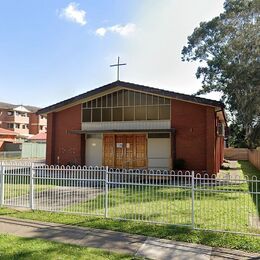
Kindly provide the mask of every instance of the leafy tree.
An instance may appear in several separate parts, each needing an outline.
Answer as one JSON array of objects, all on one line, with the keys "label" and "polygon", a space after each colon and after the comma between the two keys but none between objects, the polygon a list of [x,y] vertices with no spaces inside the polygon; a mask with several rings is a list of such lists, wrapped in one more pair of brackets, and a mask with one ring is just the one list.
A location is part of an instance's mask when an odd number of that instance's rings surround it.
[{"label": "leafy tree", "polygon": [[188,38],[188,42],[182,51],[182,61],[199,61],[200,65],[197,70],[196,74],[197,78],[202,78],[202,87],[197,93],[198,95],[208,93],[214,91],[218,91],[222,93],[222,99],[226,104],[235,120],[240,132],[245,132],[245,141],[248,147],[255,147],[260,144],[260,28],[260,0],[226,0],[224,4],[224,12],[210,21],[201,23]]}]

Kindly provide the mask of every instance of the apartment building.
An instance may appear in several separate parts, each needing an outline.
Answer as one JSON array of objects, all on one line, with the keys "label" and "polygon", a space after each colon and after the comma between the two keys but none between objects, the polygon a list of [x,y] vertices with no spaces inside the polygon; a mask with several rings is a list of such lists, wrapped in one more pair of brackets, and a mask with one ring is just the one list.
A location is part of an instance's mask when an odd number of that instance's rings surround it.
[{"label": "apartment building", "polygon": [[0,127],[6,129],[11,130],[15,132],[21,136],[27,137],[37,134],[41,132],[46,132],[47,126],[47,122],[46,117],[35,114],[39,108],[31,106],[16,105],[7,103],[0,102]]}]

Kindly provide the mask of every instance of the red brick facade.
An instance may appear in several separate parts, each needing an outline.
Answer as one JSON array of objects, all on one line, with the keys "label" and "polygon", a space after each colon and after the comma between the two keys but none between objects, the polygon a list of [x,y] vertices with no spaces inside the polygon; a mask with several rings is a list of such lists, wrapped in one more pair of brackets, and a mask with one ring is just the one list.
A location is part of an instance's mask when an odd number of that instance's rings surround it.
[{"label": "red brick facade", "polygon": [[81,105],[77,105],[61,111],[49,113],[47,119],[47,164],[59,164],[64,165],[73,164],[77,165],[80,164],[84,164],[85,156],[85,144],[83,136],[79,135],[71,134],[67,131],[73,130],[77,130],[81,128]]},{"label": "red brick facade", "polygon": [[[178,100],[172,100],[171,109],[171,127],[176,130],[174,144],[174,157],[177,159],[184,159],[186,163],[186,170],[193,170],[206,171],[211,174],[218,172],[223,161],[224,137],[217,136],[216,129],[218,120],[217,120],[214,107],[207,106]],[[84,165],[85,161],[85,142],[84,135],[78,135],[69,133],[70,130],[77,130],[81,129],[81,105],[75,105],[75,106],[56,112],[49,113],[47,118],[48,122],[47,137],[47,164],[60,164],[64,165],[73,164],[79,164]]]},{"label": "red brick facade", "polygon": [[216,133],[215,118],[215,112],[213,107],[176,100],[172,100],[172,111],[171,115],[172,121],[172,128],[176,129],[175,139],[175,159],[184,159],[186,163],[186,168],[189,170],[205,170],[211,174],[216,172],[215,160],[215,155],[216,151],[215,146]]}]

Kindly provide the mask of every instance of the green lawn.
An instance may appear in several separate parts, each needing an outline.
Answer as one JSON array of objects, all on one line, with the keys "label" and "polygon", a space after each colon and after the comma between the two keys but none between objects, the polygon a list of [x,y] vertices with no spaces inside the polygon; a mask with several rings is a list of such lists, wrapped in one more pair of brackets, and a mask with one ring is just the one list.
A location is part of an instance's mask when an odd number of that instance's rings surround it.
[{"label": "green lawn", "polygon": [[[249,185],[246,183],[241,183],[230,185],[224,182],[219,185],[214,187],[209,184],[201,184],[196,186],[194,207],[195,211],[195,227],[203,229],[216,230],[235,231],[249,233],[260,233],[260,227],[257,228],[254,223],[258,216],[258,211],[256,207],[256,199],[258,199],[258,205],[260,205],[260,196],[251,195],[247,192],[256,190],[256,185]],[[144,187],[137,186],[123,186],[120,188],[110,188],[108,198],[108,215],[110,218],[147,221],[158,222],[179,225],[191,225],[192,221],[191,216],[191,190],[186,188]],[[104,215],[105,195],[101,194],[96,199],[72,205],[64,209],[65,212],[74,213],[87,213],[91,214]],[[251,176],[256,175],[260,180],[260,172],[247,162],[240,162],[237,166],[242,169],[238,172],[242,180],[247,175]]]},{"label": "green lawn", "polygon": [[65,244],[38,239],[22,238],[10,235],[0,235],[0,260],[31,259],[36,259],[34,260],[43,259],[82,259],[104,260],[107,259],[111,260],[128,259],[138,259],[126,255],[113,253],[102,250]]}]

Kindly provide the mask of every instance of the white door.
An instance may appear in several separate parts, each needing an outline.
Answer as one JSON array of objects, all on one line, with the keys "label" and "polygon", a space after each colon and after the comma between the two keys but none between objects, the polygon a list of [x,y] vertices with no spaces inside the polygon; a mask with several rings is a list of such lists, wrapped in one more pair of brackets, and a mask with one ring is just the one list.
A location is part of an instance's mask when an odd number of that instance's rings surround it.
[{"label": "white door", "polygon": [[92,135],[87,135],[86,140],[86,165],[89,166],[102,166],[102,160],[103,146],[102,135],[96,134],[90,134]]}]

